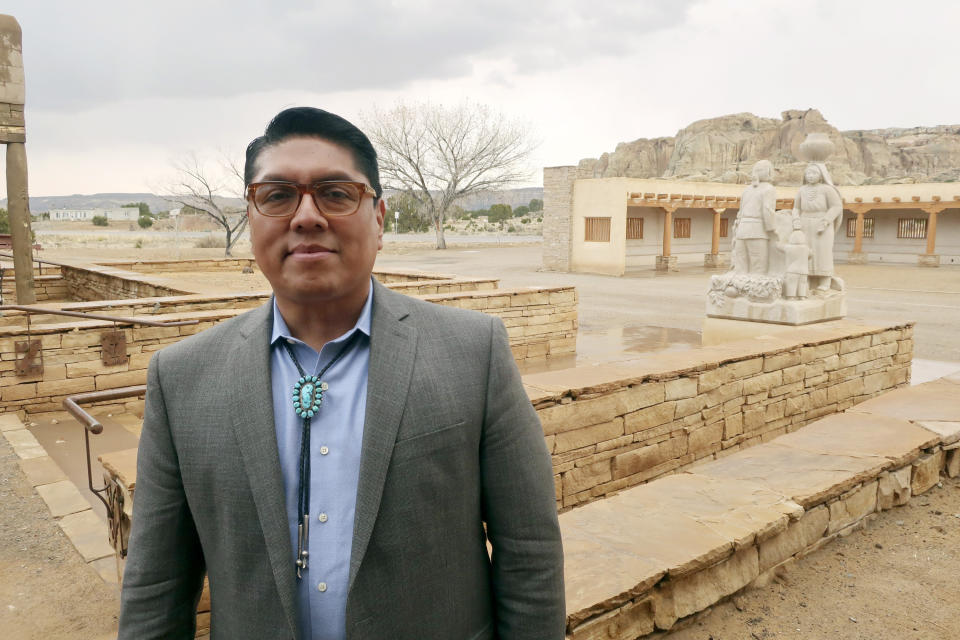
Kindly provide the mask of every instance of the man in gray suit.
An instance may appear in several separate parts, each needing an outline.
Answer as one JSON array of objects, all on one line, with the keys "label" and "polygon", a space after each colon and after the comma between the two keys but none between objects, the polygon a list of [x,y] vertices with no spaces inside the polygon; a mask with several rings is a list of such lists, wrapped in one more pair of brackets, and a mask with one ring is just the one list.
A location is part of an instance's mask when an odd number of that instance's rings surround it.
[{"label": "man in gray suit", "polygon": [[384,207],[374,149],[364,134],[346,120],[315,108],[282,111],[247,149],[245,176],[253,252],[274,293],[272,302],[162,350],[150,361],[131,538],[122,594],[120,639],[192,638],[203,575],[209,576],[213,638],[382,639],[562,639],[565,619],[561,547],[550,464],[539,422],[523,389],[501,322],[491,316],[424,303],[389,291],[370,276],[382,242]]}]

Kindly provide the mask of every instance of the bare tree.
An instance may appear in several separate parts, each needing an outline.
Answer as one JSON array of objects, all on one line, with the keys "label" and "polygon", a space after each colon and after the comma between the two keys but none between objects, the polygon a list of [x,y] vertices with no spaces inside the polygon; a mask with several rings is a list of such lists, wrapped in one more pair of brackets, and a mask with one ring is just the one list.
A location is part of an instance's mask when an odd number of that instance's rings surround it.
[{"label": "bare tree", "polygon": [[433,224],[436,234],[436,249],[445,249],[444,222],[451,207],[465,196],[482,192],[499,190],[529,178],[525,165],[536,145],[531,139],[528,127],[510,119],[484,105],[464,103],[451,107],[426,103],[410,105],[401,103],[387,111],[375,110],[364,118],[364,127],[378,151],[380,171],[385,186],[408,194],[417,200],[424,214]]},{"label": "bare tree", "polygon": [[228,199],[243,197],[243,174],[238,164],[225,155],[217,169],[211,169],[193,153],[173,163],[176,175],[171,185],[163,190],[161,197],[168,201],[206,213],[212,219],[224,229],[226,237],[225,257],[230,257],[232,248],[240,238],[247,224],[247,218],[245,213],[232,210],[228,205]]}]

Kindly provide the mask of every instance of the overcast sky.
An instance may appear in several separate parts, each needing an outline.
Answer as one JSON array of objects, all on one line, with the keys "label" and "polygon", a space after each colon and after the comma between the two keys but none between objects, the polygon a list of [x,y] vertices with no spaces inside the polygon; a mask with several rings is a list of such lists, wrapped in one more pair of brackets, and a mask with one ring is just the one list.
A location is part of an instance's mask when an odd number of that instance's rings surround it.
[{"label": "overcast sky", "polygon": [[155,190],[168,179],[172,162],[190,152],[211,158],[221,151],[237,155],[280,108],[303,104],[319,106],[354,120],[375,106],[388,109],[396,100],[451,103],[466,99],[487,104],[528,123],[542,143],[531,166],[531,184],[541,184],[541,167],[568,164],[612,150],[618,142],[669,135],[696,120],[742,111],[775,118],[786,109],[818,108],[840,130],[960,123],[960,90],[955,28],[960,22],[960,3],[950,1],[822,0],[793,1],[765,0],[383,0],[254,2],[250,0],[167,0],[160,2],[45,0],[7,0],[0,11],[14,15],[22,26],[27,92],[27,146],[31,195]]}]

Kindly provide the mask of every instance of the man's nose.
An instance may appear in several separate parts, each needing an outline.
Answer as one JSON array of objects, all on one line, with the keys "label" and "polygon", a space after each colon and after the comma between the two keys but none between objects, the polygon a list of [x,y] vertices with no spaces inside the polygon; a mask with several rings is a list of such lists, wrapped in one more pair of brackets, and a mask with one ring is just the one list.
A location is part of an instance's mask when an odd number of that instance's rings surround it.
[{"label": "man's nose", "polygon": [[324,229],[328,228],[329,224],[327,219],[317,207],[313,197],[309,192],[302,195],[298,208],[290,221],[291,228],[300,230],[318,228]]}]

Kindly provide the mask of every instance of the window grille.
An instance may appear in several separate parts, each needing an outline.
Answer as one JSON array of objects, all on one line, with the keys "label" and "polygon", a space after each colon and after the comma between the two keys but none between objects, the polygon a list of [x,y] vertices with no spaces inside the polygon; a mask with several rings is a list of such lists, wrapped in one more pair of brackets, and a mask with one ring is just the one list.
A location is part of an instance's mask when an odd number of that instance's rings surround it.
[{"label": "window grille", "polygon": [[923,218],[902,218],[898,220],[898,232],[897,237],[903,239],[925,239],[927,236],[927,219]]},{"label": "window grille", "polygon": [[[874,218],[864,218],[863,237],[866,238],[874,238]],[[856,237],[856,217],[847,219],[847,227],[846,236],[850,238]]]},{"label": "window grille", "polygon": [[674,238],[691,238],[691,218],[674,218]]},{"label": "window grille", "polygon": [[643,239],[643,226],[644,218],[640,217],[629,217],[627,221],[626,237],[628,240]]},{"label": "window grille", "polygon": [[607,217],[587,217],[585,220],[585,241],[590,242],[609,242],[610,238],[611,218]]}]

